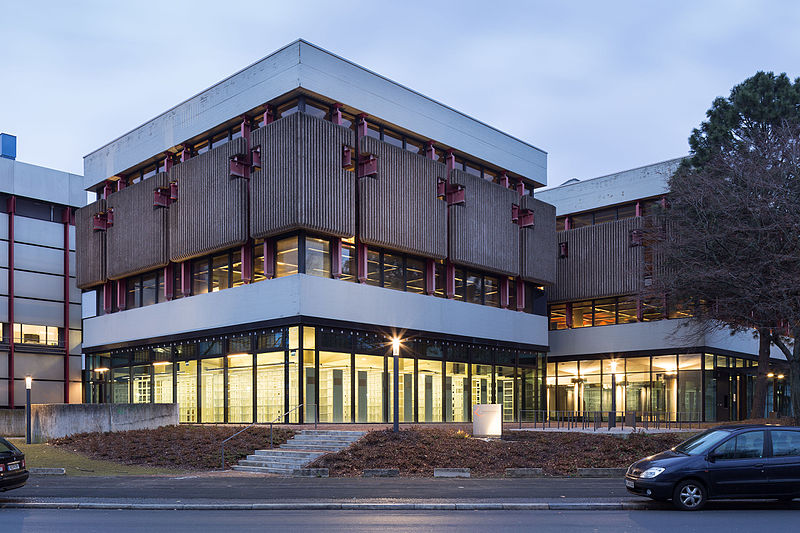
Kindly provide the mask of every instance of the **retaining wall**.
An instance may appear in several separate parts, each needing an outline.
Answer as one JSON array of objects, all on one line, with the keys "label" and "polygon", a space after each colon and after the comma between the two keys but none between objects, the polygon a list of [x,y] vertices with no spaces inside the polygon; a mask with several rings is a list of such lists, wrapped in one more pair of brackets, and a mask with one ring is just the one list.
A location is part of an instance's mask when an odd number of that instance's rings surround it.
[{"label": "retaining wall", "polygon": [[[32,442],[37,443],[78,433],[123,431],[138,429],[152,429],[164,426],[178,424],[178,404],[32,404]],[[24,436],[24,410],[22,410],[22,433]]]},{"label": "retaining wall", "polygon": [[25,436],[25,409],[0,409],[0,437],[10,437]]}]

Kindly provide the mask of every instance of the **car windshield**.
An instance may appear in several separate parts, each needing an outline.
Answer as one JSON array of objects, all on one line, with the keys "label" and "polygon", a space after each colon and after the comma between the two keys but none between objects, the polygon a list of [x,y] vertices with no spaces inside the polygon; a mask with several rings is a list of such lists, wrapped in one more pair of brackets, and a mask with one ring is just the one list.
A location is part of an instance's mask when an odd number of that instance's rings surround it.
[{"label": "car windshield", "polygon": [[16,452],[16,448],[7,441],[4,439],[0,438],[0,454],[8,453],[12,453]]},{"label": "car windshield", "polygon": [[730,431],[717,429],[706,431],[687,440],[673,448],[672,450],[689,455],[700,455],[704,453],[711,447],[730,435]]}]

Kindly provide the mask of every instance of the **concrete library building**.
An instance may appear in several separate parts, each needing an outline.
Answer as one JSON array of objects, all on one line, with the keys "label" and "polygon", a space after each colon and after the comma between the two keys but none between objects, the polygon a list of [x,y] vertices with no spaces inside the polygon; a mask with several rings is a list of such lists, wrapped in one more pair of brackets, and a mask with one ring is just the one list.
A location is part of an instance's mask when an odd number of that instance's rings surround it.
[{"label": "concrete library building", "polygon": [[[758,343],[744,334],[678,341],[670,332],[685,316],[667,302],[642,301],[636,294],[648,275],[646,247],[631,244],[631,233],[663,195],[672,162],[547,189],[547,152],[300,39],[181,103],[85,157],[83,185],[93,201],[76,212],[77,287],[82,289],[83,345],[83,401],[93,403],[178,403],[181,422],[217,423],[284,422],[392,423],[394,385],[398,384],[400,422],[466,422],[475,404],[501,403],[505,421],[534,420],[559,412],[638,411],[673,419],[726,420],[745,416]],[[400,345],[398,371],[393,364],[392,341]],[[773,395],[777,403],[786,392],[776,381]]]}]

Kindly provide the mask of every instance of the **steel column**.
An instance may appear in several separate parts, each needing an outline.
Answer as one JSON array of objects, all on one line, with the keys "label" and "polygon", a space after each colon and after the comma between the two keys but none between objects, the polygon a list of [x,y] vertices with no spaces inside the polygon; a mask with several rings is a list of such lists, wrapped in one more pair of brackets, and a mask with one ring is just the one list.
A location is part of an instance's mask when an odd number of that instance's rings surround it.
[{"label": "steel column", "polygon": [[62,212],[62,220],[64,228],[64,255],[63,259],[64,277],[63,289],[64,293],[63,316],[64,324],[64,403],[69,404],[69,361],[70,351],[69,347],[70,317],[70,293],[69,276],[70,272],[69,261],[69,240],[70,214],[71,208],[67,207]]},{"label": "steel column", "polygon": [[16,196],[10,196],[7,202],[7,209],[9,218],[8,227],[8,314],[9,322],[11,329],[9,333],[8,374],[8,406],[11,410],[15,407],[14,396],[15,371],[14,366],[15,343],[14,340],[14,271],[15,267],[14,254],[14,220],[16,204]]}]

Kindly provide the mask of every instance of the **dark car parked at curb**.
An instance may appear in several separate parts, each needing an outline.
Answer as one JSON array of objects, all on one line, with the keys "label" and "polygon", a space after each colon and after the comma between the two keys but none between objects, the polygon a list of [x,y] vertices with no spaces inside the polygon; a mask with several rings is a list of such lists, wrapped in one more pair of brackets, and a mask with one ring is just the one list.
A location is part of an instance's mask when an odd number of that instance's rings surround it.
[{"label": "dark car parked at curb", "polygon": [[774,499],[789,501],[800,496],[800,427],[765,425],[729,425],[710,429],[693,437],[671,449],[635,462],[628,468],[625,478],[626,488],[630,492],[660,501],[671,500],[679,510],[699,510],[711,499]]},{"label": "dark car parked at curb", "polygon": [[27,481],[29,474],[26,468],[24,455],[25,454],[5,439],[0,438],[0,492],[22,487]]}]

